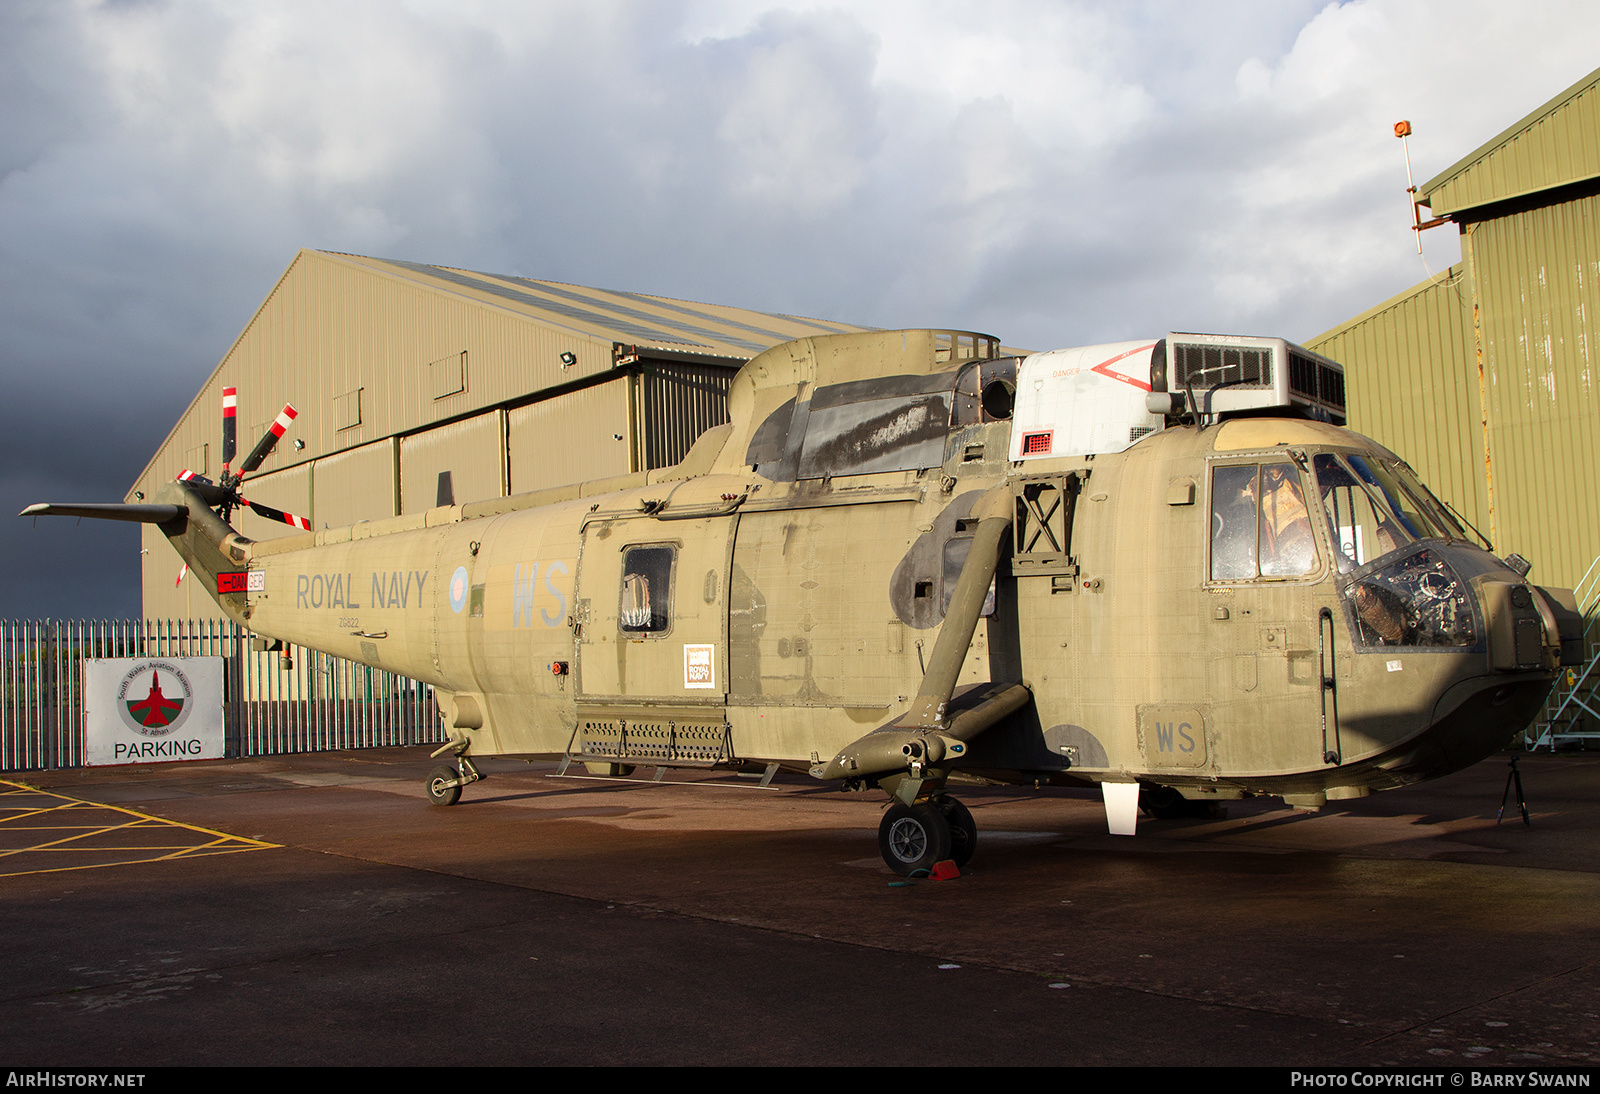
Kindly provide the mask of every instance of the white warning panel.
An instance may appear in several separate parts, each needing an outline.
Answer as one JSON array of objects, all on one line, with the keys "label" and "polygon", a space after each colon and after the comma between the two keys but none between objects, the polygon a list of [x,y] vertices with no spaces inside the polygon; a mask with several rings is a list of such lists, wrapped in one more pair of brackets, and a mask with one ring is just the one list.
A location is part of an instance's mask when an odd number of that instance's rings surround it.
[{"label": "white warning panel", "polygon": [[1147,410],[1151,357],[1158,340],[1145,340],[1056,350],[1027,356],[1018,367],[1010,457],[1014,461],[1063,456],[1121,452],[1141,438],[1164,427],[1164,418]]},{"label": "white warning panel", "polygon": [[223,758],[225,750],[223,715],[223,659],[219,657],[93,659],[83,661],[83,692],[86,764],[105,765]]}]

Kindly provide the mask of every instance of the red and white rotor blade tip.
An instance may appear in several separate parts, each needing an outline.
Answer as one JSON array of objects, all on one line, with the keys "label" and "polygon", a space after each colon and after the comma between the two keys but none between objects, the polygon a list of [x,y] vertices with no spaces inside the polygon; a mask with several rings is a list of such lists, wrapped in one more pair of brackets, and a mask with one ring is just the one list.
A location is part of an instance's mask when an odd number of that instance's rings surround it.
[{"label": "red and white rotor blade tip", "polygon": [[311,526],[309,520],[260,503],[251,502],[241,497],[240,501],[258,515],[266,519],[277,521],[310,532]]},{"label": "red and white rotor blade tip", "polygon": [[222,461],[224,470],[229,469],[237,449],[236,419],[237,409],[237,396],[235,387],[225,387],[222,394],[223,406],[222,441]]},{"label": "red and white rotor blade tip", "polygon": [[290,425],[297,416],[297,412],[291,404],[287,404],[238,469],[241,475],[253,472],[273,450]]}]

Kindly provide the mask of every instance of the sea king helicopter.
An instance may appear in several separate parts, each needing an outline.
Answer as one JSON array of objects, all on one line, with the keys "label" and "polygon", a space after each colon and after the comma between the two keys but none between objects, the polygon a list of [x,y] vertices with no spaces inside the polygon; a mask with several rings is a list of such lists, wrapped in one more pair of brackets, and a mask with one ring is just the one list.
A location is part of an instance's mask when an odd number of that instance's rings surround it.
[{"label": "sea king helicopter", "polygon": [[[262,650],[294,642],[433,684],[450,732],[426,791],[441,806],[481,777],[473,758],[507,754],[624,775],[636,766],[782,769],[888,797],[878,839],[885,863],[901,874],[973,856],[978,830],[951,788],[984,783],[1100,787],[1111,832],[1133,834],[1140,805],[1157,816],[1251,795],[1273,795],[1304,810],[1449,773],[1485,758],[1531,721],[1561,666],[1578,660],[1581,622],[1570,591],[1530,585],[1524,560],[1496,558],[1392,451],[1345,428],[1343,367],[1284,339],[1190,334],[1016,356],[982,333],[910,329],[798,339],[760,353],[731,382],[727,423],[706,431],[676,467],[256,542],[229,526],[244,483],[289,425],[290,407],[244,462],[215,482],[186,473],[140,505],[34,505],[23,511],[153,522]],[[224,394],[224,465],[234,459],[232,390]],[[255,512],[306,528],[300,519],[256,504]]]}]

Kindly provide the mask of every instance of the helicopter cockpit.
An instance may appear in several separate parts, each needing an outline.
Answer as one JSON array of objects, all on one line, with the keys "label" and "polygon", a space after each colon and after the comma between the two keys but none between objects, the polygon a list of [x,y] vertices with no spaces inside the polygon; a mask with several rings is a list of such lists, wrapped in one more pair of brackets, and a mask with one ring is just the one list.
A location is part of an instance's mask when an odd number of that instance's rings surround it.
[{"label": "helicopter cockpit", "polygon": [[[1354,449],[1351,435],[1322,430],[1345,423],[1343,368],[1338,363],[1278,338],[1172,333],[1158,339],[1061,350],[1028,356],[1019,364],[1011,458],[1019,463],[1063,456],[1102,456],[1125,451],[1145,438],[1185,423],[1206,430],[1262,416],[1303,420],[1302,443],[1285,444],[1282,436],[1255,435],[1255,443],[1221,442],[1214,454],[1237,451],[1212,465],[1208,586],[1215,589],[1262,583],[1314,583],[1323,580],[1322,542],[1332,548],[1326,573],[1349,608],[1356,648],[1475,651],[1494,645],[1496,666],[1506,670],[1539,666],[1564,609],[1475,542],[1459,518],[1433,495],[1402,460],[1375,443]],[[1259,446],[1278,450],[1252,458],[1244,453]]]},{"label": "helicopter cockpit", "polygon": [[[1320,568],[1312,521],[1321,520],[1333,549],[1332,575],[1351,611],[1357,646],[1483,650],[1484,632],[1468,582],[1496,562],[1471,546],[1463,526],[1402,461],[1363,452],[1294,452],[1300,458],[1218,466],[1214,469],[1210,579],[1216,583],[1313,576]],[[1296,462],[1309,471],[1310,496],[1303,492]]]},{"label": "helicopter cockpit", "polygon": [[1369,646],[1481,648],[1483,637],[1474,602],[1460,571],[1474,552],[1450,551],[1450,545],[1468,542],[1466,530],[1402,462],[1352,453],[1315,455],[1312,465],[1340,577],[1341,593],[1351,606],[1357,643]]}]

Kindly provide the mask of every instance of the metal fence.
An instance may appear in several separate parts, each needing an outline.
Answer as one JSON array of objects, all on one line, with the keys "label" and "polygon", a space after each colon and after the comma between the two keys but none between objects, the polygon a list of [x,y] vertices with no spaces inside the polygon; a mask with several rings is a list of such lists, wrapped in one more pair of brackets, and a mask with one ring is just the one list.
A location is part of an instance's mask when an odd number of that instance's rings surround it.
[{"label": "metal fence", "polygon": [[215,620],[0,621],[0,771],[78,767],[84,764],[82,669],[84,660],[98,658],[215,656],[224,658],[224,723],[228,756],[253,756],[366,747],[441,743],[446,736],[431,685],[301,647],[286,646],[284,653],[252,651],[248,632],[230,621]]}]

